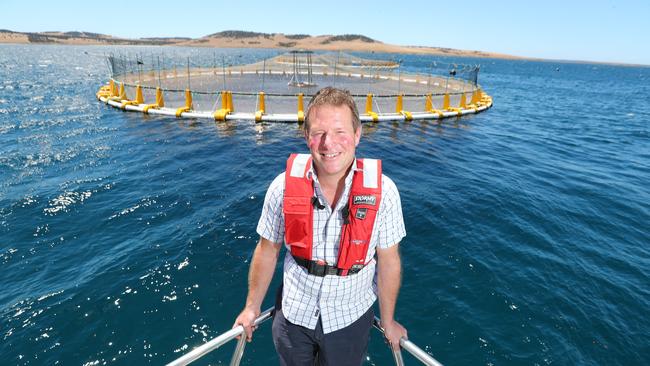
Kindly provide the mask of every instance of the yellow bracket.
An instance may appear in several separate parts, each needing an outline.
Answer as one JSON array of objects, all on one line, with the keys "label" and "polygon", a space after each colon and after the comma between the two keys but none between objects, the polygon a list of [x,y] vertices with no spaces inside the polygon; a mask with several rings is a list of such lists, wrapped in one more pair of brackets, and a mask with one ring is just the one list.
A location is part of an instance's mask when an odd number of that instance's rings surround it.
[{"label": "yellow bracket", "polygon": [[234,112],[235,111],[234,108],[233,100],[232,96],[232,92],[228,91],[227,94],[227,98],[228,108],[230,112]]},{"label": "yellow bracket", "polygon": [[119,96],[119,88],[117,84],[111,79],[109,83],[109,85],[111,88],[112,97],[113,96],[115,97]]},{"label": "yellow bracket", "polygon": [[125,87],[123,82],[121,82],[119,88],[119,92],[118,96],[123,100],[128,100],[128,96],[127,98],[126,93]]},{"label": "yellow bracket", "polygon": [[104,85],[103,87],[102,85],[96,94],[96,96],[99,100],[100,99],[103,97],[107,98],[111,96],[112,96],[112,87],[109,85]]},{"label": "yellow bracket", "polygon": [[428,111],[432,110],[433,108],[432,98],[432,94],[427,94],[425,100],[425,110]]},{"label": "yellow bracket", "polygon": [[412,114],[411,112],[402,110],[399,112],[404,116],[407,121],[409,121],[413,119]]},{"label": "yellow bracket", "polygon": [[445,93],[443,99],[443,110],[450,110],[450,98],[448,93]]},{"label": "yellow bracket", "polygon": [[225,90],[221,92],[222,108],[216,111],[213,115],[214,119],[218,121],[225,121],[227,115],[233,111],[232,104],[232,98],[230,92]]},{"label": "yellow bracket", "polygon": [[448,111],[452,111],[456,112],[458,116],[461,116],[462,114],[462,110],[464,109],[460,108],[454,108],[452,107],[447,109]]},{"label": "yellow bracket", "polygon": [[264,92],[260,92],[258,96],[258,100],[259,110],[255,112],[255,121],[258,122],[262,121],[262,116],[264,115],[265,111],[265,96]]},{"label": "yellow bracket", "polygon": [[471,99],[470,104],[474,104],[474,105],[478,103],[480,99],[479,96],[479,88],[472,93],[472,95]]},{"label": "yellow bracket", "polygon": [[259,110],[255,112],[255,120],[256,122],[260,122],[262,121],[262,117],[264,113],[264,111],[263,110]]},{"label": "yellow bracket", "polygon": [[231,110],[222,108],[222,109],[217,110],[213,115],[214,119],[218,121],[224,121],[226,120],[226,116],[231,112],[229,111]]},{"label": "yellow bracket", "polygon": [[433,114],[437,114],[439,119],[442,119],[444,116],[443,111],[436,109],[429,109],[428,112]]},{"label": "yellow bracket", "polygon": [[157,109],[160,107],[156,104],[148,104],[143,107],[143,113],[147,114],[149,113],[149,109]]},{"label": "yellow bracket", "polygon": [[186,106],[184,107],[177,108],[175,113],[176,117],[181,117],[182,113],[185,112],[189,111],[191,108]]},{"label": "yellow bracket", "polygon": [[125,90],[123,83],[121,83],[120,96],[118,97],[122,98],[121,109],[126,109],[124,108],[128,105],[139,105],[144,103],[144,99],[143,101],[141,86],[137,84],[136,91],[136,99],[134,100],[124,100],[126,99],[126,95]]},{"label": "yellow bracket", "polygon": [[185,92],[185,107],[189,110],[193,108],[193,105],[191,91],[188,89],[186,89]]},{"label": "yellow bracket", "polygon": [[159,108],[164,107],[164,97],[162,89],[159,87],[157,87],[156,90],[156,101],[155,105]]},{"label": "yellow bracket", "polygon": [[144,102],[142,91],[142,89],[140,85],[137,85],[136,88],[136,96],[135,101],[139,104],[143,104]]},{"label": "yellow bracket", "polygon": [[298,95],[297,102],[297,112],[298,122],[304,122],[305,118],[304,111],[303,97],[303,93],[299,93]]},{"label": "yellow bracket", "polygon": [[[441,110],[433,108],[432,97],[431,93],[426,96],[425,109],[426,111],[432,114],[437,114],[437,118],[440,119],[444,118],[444,114],[443,110]],[[449,105],[449,99],[448,95],[444,95],[446,96],[444,103],[448,104],[447,105],[447,108],[449,108],[448,103]]]},{"label": "yellow bracket", "polygon": [[368,115],[372,118],[373,122],[377,122],[378,120],[378,114],[376,113],[372,110],[372,106],[373,94],[367,94],[365,111],[367,115]]}]

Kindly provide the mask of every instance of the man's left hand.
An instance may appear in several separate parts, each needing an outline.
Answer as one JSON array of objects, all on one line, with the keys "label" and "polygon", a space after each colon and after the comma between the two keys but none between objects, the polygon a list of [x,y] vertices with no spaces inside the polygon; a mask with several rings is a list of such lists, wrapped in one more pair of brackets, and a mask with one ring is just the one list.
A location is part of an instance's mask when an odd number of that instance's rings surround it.
[{"label": "man's left hand", "polygon": [[384,322],[382,319],[381,325],[384,330],[384,336],[390,347],[395,351],[400,349],[400,340],[402,337],[407,339],[407,330],[400,324],[396,321]]}]

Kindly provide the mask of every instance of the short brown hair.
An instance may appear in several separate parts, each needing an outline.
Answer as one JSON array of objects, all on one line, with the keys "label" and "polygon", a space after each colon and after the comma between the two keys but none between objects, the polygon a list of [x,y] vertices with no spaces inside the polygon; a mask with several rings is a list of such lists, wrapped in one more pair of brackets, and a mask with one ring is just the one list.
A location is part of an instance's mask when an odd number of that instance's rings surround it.
[{"label": "short brown hair", "polygon": [[348,90],[344,90],[331,87],[325,87],[317,92],[311,99],[308,105],[305,117],[305,126],[304,124],[305,131],[309,131],[309,119],[311,111],[315,108],[323,105],[338,106],[346,106],[350,109],[352,116],[353,129],[356,133],[361,124],[357,107],[355,102],[352,96]]}]

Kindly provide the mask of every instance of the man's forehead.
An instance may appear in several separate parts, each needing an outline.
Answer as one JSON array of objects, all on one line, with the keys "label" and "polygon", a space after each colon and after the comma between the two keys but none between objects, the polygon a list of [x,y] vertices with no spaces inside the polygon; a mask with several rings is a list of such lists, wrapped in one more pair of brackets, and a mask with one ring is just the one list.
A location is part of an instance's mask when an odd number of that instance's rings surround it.
[{"label": "man's forehead", "polygon": [[[353,115],[351,111],[348,106],[344,105],[333,105],[327,104],[323,105],[314,106],[310,111],[310,123],[312,128],[315,123],[320,123],[324,128],[326,124],[327,125],[331,125],[337,122],[348,123],[353,127]],[[335,118],[325,118],[324,114],[328,112],[334,112]]]}]

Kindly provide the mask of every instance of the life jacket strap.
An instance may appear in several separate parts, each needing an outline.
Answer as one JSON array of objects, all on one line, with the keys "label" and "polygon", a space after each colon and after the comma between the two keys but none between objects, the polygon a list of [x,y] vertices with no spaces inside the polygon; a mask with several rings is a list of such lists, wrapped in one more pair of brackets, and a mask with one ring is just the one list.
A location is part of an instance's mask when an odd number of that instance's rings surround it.
[{"label": "life jacket strap", "polygon": [[365,267],[365,265],[358,264],[353,266],[349,270],[338,268],[338,267],[320,263],[320,262],[297,257],[292,255],[297,264],[306,269],[308,273],[315,276],[322,277],[329,275],[345,276],[355,274]]}]

